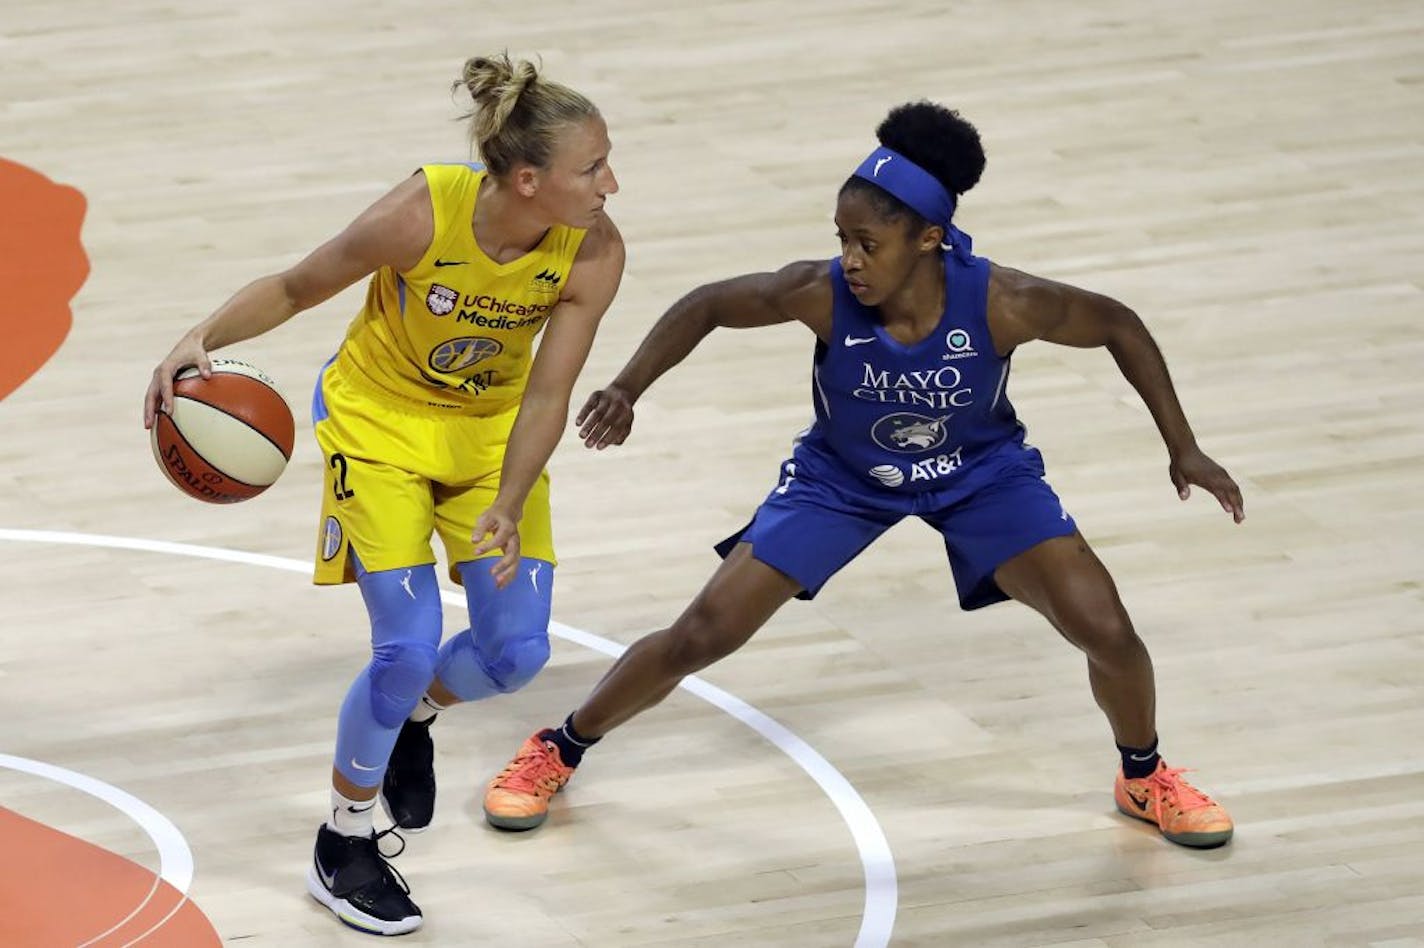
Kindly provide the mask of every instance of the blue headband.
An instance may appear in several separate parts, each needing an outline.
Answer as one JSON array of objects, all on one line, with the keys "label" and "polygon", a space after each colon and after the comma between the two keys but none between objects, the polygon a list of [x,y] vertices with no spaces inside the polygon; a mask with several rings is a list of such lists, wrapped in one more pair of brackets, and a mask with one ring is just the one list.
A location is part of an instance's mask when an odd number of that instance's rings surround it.
[{"label": "blue headband", "polygon": [[879,187],[914,210],[932,224],[940,226],[945,230],[945,247],[954,251],[957,257],[967,258],[972,249],[972,239],[950,223],[956,207],[956,200],[935,177],[899,153],[884,146],[879,146],[855,170],[854,175]]}]

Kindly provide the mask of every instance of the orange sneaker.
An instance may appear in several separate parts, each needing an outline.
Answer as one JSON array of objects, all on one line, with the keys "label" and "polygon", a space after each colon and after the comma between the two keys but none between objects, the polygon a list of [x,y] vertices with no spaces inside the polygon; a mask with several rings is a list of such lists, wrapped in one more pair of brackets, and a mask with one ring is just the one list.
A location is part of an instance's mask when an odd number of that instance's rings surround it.
[{"label": "orange sneaker", "polygon": [[547,819],[549,800],[567,783],[575,770],[563,763],[557,746],[552,741],[542,740],[542,730],[528,738],[510,762],[488,785],[483,804],[487,822],[494,827],[509,830],[530,830],[542,824]]},{"label": "orange sneaker", "polygon": [[1233,836],[1233,823],[1223,807],[1194,787],[1183,778],[1184,769],[1167,767],[1164,761],[1159,761],[1157,770],[1147,778],[1127,779],[1119,769],[1114,788],[1114,796],[1118,810],[1128,816],[1156,824],[1169,841],[1193,848],[1213,848],[1224,844]]}]

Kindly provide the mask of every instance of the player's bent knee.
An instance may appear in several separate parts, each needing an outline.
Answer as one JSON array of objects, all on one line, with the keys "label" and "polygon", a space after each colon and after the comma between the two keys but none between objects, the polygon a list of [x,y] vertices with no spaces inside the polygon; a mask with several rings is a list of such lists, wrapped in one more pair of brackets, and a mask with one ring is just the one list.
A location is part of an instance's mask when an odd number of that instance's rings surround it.
[{"label": "player's bent knee", "polygon": [[1143,648],[1142,644],[1128,618],[1119,611],[1106,609],[1095,614],[1070,615],[1064,623],[1064,631],[1068,638],[1091,655],[1107,657],[1129,653],[1135,653]]},{"label": "player's bent knee", "polygon": [[665,655],[670,671],[683,675],[694,673],[731,654],[745,641],[747,637],[729,623],[706,611],[694,609],[683,615],[669,631],[669,643]]},{"label": "player's bent knee", "polygon": [[373,716],[380,725],[387,728],[399,726],[412,712],[420,697],[433,679],[439,654],[434,646],[424,643],[398,642],[377,647],[370,668]]},{"label": "player's bent knee", "polygon": [[508,693],[518,690],[528,684],[548,662],[550,655],[550,645],[547,632],[504,641],[494,655],[481,655],[487,676],[499,692]]},{"label": "player's bent knee", "polygon": [[462,701],[478,700],[492,694],[513,692],[528,684],[546,664],[550,656],[550,646],[546,629],[536,633],[507,637],[477,637],[468,631],[447,643],[444,656],[437,670],[441,684]]}]

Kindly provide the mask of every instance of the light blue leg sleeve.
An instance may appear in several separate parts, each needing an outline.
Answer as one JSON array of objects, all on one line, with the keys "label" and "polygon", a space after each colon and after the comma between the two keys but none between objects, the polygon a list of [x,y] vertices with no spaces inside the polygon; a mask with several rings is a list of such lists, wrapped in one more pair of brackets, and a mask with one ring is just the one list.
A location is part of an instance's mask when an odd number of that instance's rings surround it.
[{"label": "light blue leg sleeve", "polygon": [[355,785],[365,787],[379,785],[401,726],[433,679],[442,631],[442,616],[438,585],[433,564],[367,573],[358,563],[358,583],[371,620],[372,661],[354,680],[342,705],[338,725],[334,767]]},{"label": "light blue leg sleeve", "polygon": [[550,655],[548,628],[550,622],[554,567],[550,562],[523,557],[515,579],[506,589],[497,589],[489,572],[489,559],[458,564],[465,588],[472,626],[448,640],[440,650],[437,677],[461,701],[475,701],[496,693],[509,693],[523,687],[542,669]]}]

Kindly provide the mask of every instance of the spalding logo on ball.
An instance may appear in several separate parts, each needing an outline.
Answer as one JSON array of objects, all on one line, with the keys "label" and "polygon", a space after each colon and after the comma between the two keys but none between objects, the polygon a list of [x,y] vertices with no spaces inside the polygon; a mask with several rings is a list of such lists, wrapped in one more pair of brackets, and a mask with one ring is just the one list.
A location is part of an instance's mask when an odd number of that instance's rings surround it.
[{"label": "spalding logo on ball", "polygon": [[171,482],[187,495],[212,503],[233,503],[254,497],[273,484],[284,469],[293,451],[295,423],[290,409],[271,378],[250,364],[232,359],[212,359],[212,376],[204,380],[196,368],[186,369],[175,378],[172,414],[160,411],[151,430],[151,445],[158,464]]}]

